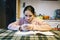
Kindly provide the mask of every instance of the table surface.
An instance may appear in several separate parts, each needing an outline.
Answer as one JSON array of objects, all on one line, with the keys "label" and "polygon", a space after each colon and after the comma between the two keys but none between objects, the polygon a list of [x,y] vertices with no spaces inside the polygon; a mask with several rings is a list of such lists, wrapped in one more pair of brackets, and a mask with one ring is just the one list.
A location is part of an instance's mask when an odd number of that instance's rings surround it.
[{"label": "table surface", "polygon": [[8,30],[4,29],[0,29],[0,40],[60,40],[60,31],[50,31],[52,32],[56,35],[52,36],[48,36],[39,34],[40,35],[35,35],[23,36],[15,36],[16,31]]}]

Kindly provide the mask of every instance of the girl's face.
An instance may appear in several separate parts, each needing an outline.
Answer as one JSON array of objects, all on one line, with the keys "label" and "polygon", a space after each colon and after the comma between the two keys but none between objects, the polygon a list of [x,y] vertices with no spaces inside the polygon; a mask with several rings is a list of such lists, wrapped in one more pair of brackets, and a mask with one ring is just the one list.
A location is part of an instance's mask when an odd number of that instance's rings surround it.
[{"label": "girl's face", "polygon": [[26,10],[25,13],[25,19],[27,22],[31,22],[33,20],[34,16],[32,12],[28,10]]}]

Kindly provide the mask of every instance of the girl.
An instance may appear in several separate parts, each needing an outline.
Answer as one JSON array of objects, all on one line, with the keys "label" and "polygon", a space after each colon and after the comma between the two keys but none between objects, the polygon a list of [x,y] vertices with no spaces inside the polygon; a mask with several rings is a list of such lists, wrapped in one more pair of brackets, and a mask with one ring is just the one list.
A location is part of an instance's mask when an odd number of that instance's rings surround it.
[{"label": "girl", "polygon": [[28,31],[29,30],[36,30],[43,31],[47,31],[51,30],[51,27],[45,22],[44,21],[37,18],[36,19],[35,10],[31,5],[27,6],[26,6],[23,12],[24,13],[24,17],[22,18],[19,19],[21,20],[11,23],[10,25],[9,23],[8,29],[15,30],[24,30],[22,31],[26,30]]}]

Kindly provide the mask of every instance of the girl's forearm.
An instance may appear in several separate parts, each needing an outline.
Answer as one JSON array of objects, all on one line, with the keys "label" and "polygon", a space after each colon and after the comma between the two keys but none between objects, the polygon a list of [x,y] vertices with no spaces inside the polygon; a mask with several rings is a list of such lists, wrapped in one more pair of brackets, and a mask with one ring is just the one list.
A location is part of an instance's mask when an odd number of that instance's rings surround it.
[{"label": "girl's forearm", "polygon": [[52,29],[51,28],[49,25],[35,25],[33,29],[34,30],[44,31],[48,31]]},{"label": "girl's forearm", "polygon": [[18,30],[20,26],[21,25],[17,25],[13,23],[12,23],[8,25],[8,29],[13,30]]}]

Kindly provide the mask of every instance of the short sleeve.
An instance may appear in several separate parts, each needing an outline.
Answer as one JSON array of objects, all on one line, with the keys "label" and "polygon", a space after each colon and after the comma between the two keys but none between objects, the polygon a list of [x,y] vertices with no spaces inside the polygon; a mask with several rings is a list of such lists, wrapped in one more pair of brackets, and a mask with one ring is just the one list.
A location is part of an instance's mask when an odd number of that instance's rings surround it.
[{"label": "short sleeve", "polygon": [[20,18],[19,23],[19,25],[22,25],[24,23],[24,19],[22,18]]}]

